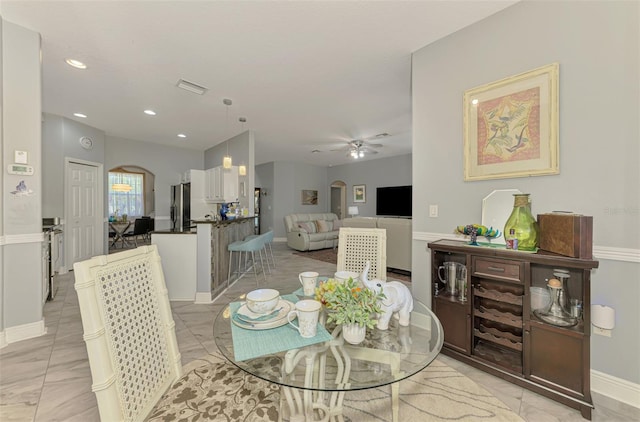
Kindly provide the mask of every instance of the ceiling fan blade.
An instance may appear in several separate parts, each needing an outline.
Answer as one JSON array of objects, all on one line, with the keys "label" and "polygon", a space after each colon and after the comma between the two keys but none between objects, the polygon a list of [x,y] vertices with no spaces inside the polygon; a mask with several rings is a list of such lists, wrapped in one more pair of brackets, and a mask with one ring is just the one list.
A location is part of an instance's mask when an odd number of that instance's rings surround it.
[{"label": "ceiling fan blade", "polygon": [[363,141],[367,141],[371,140],[384,138],[390,136],[390,134],[385,132],[386,133],[382,133],[375,135],[363,138],[360,139]]},{"label": "ceiling fan blade", "polygon": [[346,145],[343,147],[335,149],[331,149],[330,151],[349,151],[353,148],[349,145]]},{"label": "ceiling fan blade", "polygon": [[366,143],[365,145],[369,147],[378,148],[384,147],[383,146],[382,144],[378,144]]}]

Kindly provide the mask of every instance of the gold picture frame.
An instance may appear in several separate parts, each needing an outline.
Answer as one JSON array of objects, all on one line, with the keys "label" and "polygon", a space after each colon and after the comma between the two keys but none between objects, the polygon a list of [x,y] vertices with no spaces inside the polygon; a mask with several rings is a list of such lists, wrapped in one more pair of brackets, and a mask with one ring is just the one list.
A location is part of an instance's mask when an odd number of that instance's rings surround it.
[{"label": "gold picture frame", "polygon": [[354,185],[353,188],[353,202],[356,203],[366,203],[366,187],[363,183],[363,185]]},{"label": "gold picture frame", "polygon": [[469,181],[559,174],[558,116],[558,84],[559,66],[557,62],[536,69],[465,91],[464,98],[464,180]]},{"label": "gold picture frame", "polygon": [[318,191],[316,190],[302,190],[302,205],[317,205],[318,203]]}]

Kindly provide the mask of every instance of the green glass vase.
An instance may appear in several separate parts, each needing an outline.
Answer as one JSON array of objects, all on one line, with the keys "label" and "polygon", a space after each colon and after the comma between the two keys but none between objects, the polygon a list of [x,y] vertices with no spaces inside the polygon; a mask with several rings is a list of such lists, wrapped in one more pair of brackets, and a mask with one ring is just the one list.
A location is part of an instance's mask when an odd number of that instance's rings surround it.
[{"label": "green glass vase", "polygon": [[505,225],[503,234],[508,235],[513,228],[515,236],[517,240],[517,249],[524,251],[535,251],[538,243],[538,228],[537,223],[531,212],[529,194],[514,194],[514,208]]}]

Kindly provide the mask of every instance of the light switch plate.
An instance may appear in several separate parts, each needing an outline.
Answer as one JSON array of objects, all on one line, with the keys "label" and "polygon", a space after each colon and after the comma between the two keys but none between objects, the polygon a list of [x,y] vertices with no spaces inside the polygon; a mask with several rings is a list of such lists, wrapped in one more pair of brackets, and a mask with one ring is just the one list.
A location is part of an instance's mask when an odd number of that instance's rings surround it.
[{"label": "light switch plate", "polygon": [[16,150],[15,152],[14,150],[14,163],[19,164],[27,164],[28,162],[28,155],[27,151],[20,151]]}]

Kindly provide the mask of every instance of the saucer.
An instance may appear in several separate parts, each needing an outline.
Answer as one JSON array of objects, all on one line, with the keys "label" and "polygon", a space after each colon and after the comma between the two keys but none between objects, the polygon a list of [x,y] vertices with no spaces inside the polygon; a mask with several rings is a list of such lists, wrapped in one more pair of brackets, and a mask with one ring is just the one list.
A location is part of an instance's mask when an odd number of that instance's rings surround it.
[{"label": "saucer", "polygon": [[261,330],[279,327],[288,323],[287,314],[295,307],[293,303],[281,298],[275,308],[281,308],[279,312],[272,317],[264,321],[252,321],[247,318],[248,313],[259,316],[250,311],[246,306],[246,304],[241,306],[231,319],[236,326],[246,329],[253,330]]}]

